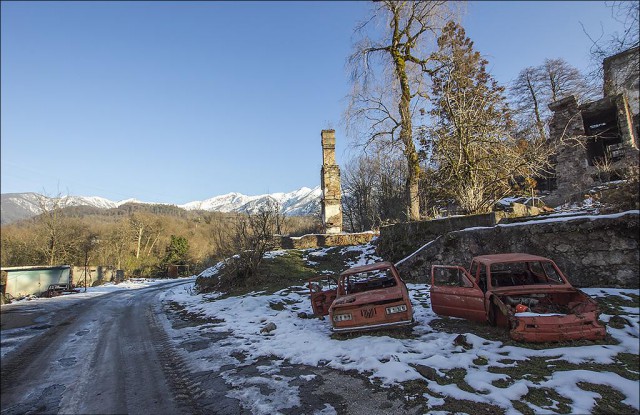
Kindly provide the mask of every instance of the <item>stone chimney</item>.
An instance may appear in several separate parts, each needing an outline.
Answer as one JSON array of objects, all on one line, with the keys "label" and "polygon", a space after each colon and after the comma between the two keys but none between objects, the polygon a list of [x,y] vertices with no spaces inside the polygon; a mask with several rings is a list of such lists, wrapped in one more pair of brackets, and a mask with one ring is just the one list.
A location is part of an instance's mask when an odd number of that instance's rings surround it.
[{"label": "stone chimney", "polygon": [[340,172],[339,167],[335,161],[335,130],[322,130],[321,134],[321,138],[323,157],[323,162],[321,170],[321,178],[322,196],[321,203],[323,228],[325,234],[336,234],[342,232],[341,186],[340,185]]}]

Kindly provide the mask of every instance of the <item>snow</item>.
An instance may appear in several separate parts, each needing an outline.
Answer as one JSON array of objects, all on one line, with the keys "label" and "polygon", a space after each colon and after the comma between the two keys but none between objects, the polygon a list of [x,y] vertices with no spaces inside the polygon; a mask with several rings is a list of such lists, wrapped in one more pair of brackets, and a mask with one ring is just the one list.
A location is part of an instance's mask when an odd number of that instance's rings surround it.
[{"label": "snow", "polygon": [[[428,323],[437,318],[430,307],[428,298],[429,286],[425,284],[408,284],[417,323],[413,330],[414,338],[396,338],[363,334],[357,337],[339,340],[331,338],[330,324],[327,320],[298,318],[298,312],[312,313],[306,287],[291,287],[269,295],[255,292],[238,297],[217,298],[217,294],[194,295],[188,290],[174,290],[164,299],[179,302],[190,312],[224,321],[211,326],[173,330],[172,338],[178,343],[206,331],[233,334],[221,342],[212,344],[209,348],[192,352],[182,352],[192,371],[219,370],[225,365],[239,363],[231,354],[239,352],[246,356],[243,366],[266,357],[277,358],[265,372],[260,378],[244,379],[228,371],[223,373],[225,380],[242,388],[228,395],[239,399],[251,412],[261,414],[278,412],[297,405],[298,387],[287,385],[287,380],[274,375],[280,363],[323,366],[343,371],[354,370],[385,386],[398,385],[407,380],[425,380],[412,365],[421,365],[433,368],[440,377],[453,368],[466,369],[465,382],[480,393],[472,393],[462,390],[454,384],[440,385],[434,381],[428,381],[429,390],[447,397],[501,406],[509,414],[519,413],[513,406],[512,401],[522,401],[531,388],[552,388],[571,400],[571,413],[589,413],[594,406],[599,394],[579,388],[578,383],[586,382],[610,386],[624,395],[624,403],[638,409],[638,383],[611,372],[597,373],[584,370],[557,371],[542,380],[522,379],[506,387],[498,387],[491,383],[509,376],[489,372],[488,367],[509,367],[535,357],[575,364],[612,364],[619,353],[639,354],[639,319],[637,307],[621,308],[630,325],[623,329],[607,328],[608,332],[619,344],[595,344],[577,347],[559,347],[537,350],[491,341],[470,333],[463,333],[472,347],[469,351],[453,343],[458,334],[435,331]],[[366,264],[377,259],[371,245],[360,247],[344,247],[342,251],[360,253],[349,266]],[[630,294],[639,294],[639,289],[592,288],[583,290],[596,296],[615,295],[630,300]],[[527,403],[535,413],[553,413],[559,402],[542,407]],[[278,327],[267,335],[260,333],[260,329],[272,321]],[[307,259],[319,257],[326,254],[326,249],[307,251]],[[445,400],[428,395],[428,405],[432,408],[442,404]],[[274,391],[269,398],[259,394],[260,384]],[[283,298],[288,299],[283,310],[274,310],[269,303],[282,303]],[[473,362],[480,356],[488,362],[480,366]],[[516,363],[503,363],[506,358]],[[606,322],[611,316],[603,315]]]},{"label": "snow", "polygon": [[277,203],[281,209],[281,213],[289,215],[299,215],[310,214],[318,206],[321,195],[321,190],[319,185],[312,189],[305,187],[299,189],[288,193],[277,193],[249,196],[234,192],[210,198],[203,201],[195,201],[177,206],[187,210],[204,210],[208,211],[256,213],[261,209],[273,203]]}]

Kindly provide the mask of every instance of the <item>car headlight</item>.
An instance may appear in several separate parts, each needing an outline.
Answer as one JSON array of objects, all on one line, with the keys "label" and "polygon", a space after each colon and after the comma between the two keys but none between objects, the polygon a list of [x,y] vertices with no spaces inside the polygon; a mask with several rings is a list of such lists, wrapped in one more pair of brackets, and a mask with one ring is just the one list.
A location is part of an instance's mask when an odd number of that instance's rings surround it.
[{"label": "car headlight", "polygon": [[352,320],[352,316],[349,312],[349,314],[337,314],[333,316],[333,320],[336,322],[338,322]]},{"label": "car headlight", "polygon": [[404,304],[396,306],[386,308],[386,313],[388,314],[392,314],[396,313],[405,312],[407,311],[407,306]]}]

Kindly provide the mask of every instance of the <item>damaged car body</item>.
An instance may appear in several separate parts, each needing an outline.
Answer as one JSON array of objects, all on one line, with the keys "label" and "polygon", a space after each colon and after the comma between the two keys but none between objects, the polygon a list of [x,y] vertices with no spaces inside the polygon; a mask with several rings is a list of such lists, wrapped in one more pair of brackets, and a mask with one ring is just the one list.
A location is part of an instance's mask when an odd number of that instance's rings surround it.
[{"label": "damaged car body", "polygon": [[413,321],[413,311],[406,285],[391,262],[381,262],[351,268],[341,274],[337,280],[327,277],[314,278],[309,281],[309,287],[311,291],[311,300],[314,314],[320,316],[329,315],[333,332],[347,332],[371,330],[411,325]]},{"label": "damaged car body", "polygon": [[463,318],[479,322],[484,322],[508,328],[512,339],[524,342],[553,342],[569,340],[597,340],[605,338],[606,328],[597,321],[599,312],[596,301],[571,285],[554,261],[544,257],[517,253],[501,254],[474,257],[469,270],[456,266],[432,265],[430,293],[432,308],[436,314]]}]

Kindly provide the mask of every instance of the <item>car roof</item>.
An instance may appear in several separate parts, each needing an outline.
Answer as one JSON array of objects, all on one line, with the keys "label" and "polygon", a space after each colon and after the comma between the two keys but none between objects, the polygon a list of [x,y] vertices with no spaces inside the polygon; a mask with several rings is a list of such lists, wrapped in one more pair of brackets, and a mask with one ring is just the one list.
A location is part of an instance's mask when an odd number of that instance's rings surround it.
[{"label": "car roof", "polygon": [[371,264],[364,265],[358,266],[348,269],[340,274],[341,275],[349,274],[353,274],[381,269],[391,268],[393,265],[391,262],[386,261],[382,262],[378,262]]},{"label": "car roof", "polygon": [[504,253],[502,254],[483,255],[474,257],[474,260],[478,262],[486,265],[490,265],[496,263],[516,262],[535,261],[551,261],[551,259],[540,256],[528,254],[520,253]]}]

